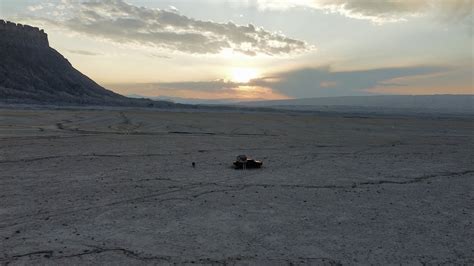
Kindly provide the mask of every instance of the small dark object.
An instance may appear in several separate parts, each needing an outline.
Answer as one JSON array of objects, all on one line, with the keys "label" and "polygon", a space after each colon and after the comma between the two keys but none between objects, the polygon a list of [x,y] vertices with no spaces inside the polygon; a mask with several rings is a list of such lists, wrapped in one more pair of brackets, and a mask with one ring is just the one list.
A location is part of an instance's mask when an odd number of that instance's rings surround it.
[{"label": "small dark object", "polygon": [[192,167],[195,168],[195,162],[192,162]]},{"label": "small dark object", "polygon": [[236,160],[233,164],[235,169],[242,169],[259,168],[262,166],[263,162],[249,158],[245,155],[239,155]]}]

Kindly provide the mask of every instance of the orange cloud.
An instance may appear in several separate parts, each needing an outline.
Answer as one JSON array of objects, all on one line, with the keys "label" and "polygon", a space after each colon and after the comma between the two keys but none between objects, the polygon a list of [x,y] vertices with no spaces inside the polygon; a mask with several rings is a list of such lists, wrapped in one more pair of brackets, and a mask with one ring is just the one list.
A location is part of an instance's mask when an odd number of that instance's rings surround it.
[{"label": "orange cloud", "polygon": [[241,85],[243,86],[237,86],[233,88],[229,88],[216,90],[207,90],[183,89],[147,87],[134,88],[133,86],[125,87],[119,87],[113,88],[114,91],[123,95],[137,94],[142,96],[151,97],[157,97],[161,96],[172,97],[213,100],[226,99],[233,99],[241,101],[261,99],[270,100],[290,99],[287,95],[273,90],[267,87]]}]

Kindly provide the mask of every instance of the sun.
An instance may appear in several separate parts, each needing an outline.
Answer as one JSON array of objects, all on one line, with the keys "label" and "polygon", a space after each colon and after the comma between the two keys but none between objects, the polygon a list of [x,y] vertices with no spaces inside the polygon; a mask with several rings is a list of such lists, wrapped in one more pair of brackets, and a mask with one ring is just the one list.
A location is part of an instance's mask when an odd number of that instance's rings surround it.
[{"label": "sun", "polygon": [[258,77],[258,72],[256,69],[252,68],[233,68],[231,74],[231,79],[233,82],[240,83],[248,83],[249,81]]}]

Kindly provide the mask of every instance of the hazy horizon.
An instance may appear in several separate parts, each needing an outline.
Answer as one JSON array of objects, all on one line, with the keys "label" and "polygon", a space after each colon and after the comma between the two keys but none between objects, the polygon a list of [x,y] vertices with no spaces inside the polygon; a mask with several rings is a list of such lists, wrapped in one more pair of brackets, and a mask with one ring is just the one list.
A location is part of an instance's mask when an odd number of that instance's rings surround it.
[{"label": "hazy horizon", "polygon": [[439,1],[411,0],[370,2],[349,0],[339,1],[320,0],[282,1],[127,1],[117,0],[95,1],[39,1],[35,0],[21,1],[7,0],[0,2],[0,14],[2,19],[40,27],[48,33],[51,47],[59,51],[79,70],[103,86],[124,95],[136,94],[148,97],[169,97],[220,100],[267,100],[337,96],[388,95],[473,94],[473,68],[472,1]]}]

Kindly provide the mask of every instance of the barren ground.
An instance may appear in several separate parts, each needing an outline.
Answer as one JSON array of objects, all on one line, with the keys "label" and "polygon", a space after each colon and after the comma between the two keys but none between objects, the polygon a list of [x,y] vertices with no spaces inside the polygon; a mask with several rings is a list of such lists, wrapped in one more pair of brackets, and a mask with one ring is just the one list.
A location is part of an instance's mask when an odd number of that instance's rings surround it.
[{"label": "barren ground", "polygon": [[[339,115],[161,112],[154,110],[22,110],[2,109],[0,116],[0,263],[5,264],[231,264],[305,265],[324,264],[409,264],[438,263],[473,264],[474,148],[474,118],[346,117]],[[264,168],[257,170],[235,170],[229,167],[237,154],[247,154],[264,161]]]}]

